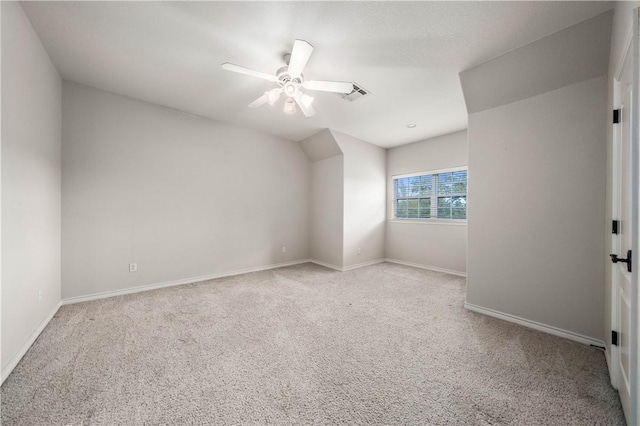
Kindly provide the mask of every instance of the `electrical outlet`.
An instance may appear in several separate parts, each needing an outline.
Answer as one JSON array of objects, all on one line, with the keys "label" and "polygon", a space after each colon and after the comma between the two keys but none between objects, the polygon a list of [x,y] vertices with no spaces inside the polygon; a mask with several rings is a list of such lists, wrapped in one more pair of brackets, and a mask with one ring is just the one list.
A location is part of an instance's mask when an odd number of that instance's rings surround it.
[{"label": "electrical outlet", "polygon": [[130,263],[129,266],[129,272],[134,273],[132,272],[137,272],[137,263]]},{"label": "electrical outlet", "polygon": [[360,255],[361,255],[361,249],[359,246],[357,249],[357,254]]},{"label": "electrical outlet", "polygon": [[287,248],[285,247],[287,246],[282,246],[282,250],[281,248],[282,253],[286,253]]},{"label": "electrical outlet", "polygon": [[38,290],[38,302],[39,304],[42,300],[42,290]]}]

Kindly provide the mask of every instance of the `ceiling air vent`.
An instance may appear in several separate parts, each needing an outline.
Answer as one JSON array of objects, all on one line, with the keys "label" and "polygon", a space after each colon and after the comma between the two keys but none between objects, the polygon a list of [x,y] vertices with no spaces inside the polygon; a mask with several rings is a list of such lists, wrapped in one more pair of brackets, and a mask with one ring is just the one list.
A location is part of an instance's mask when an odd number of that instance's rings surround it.
[{"label": "ceiling air vent", "polygon": [[355,83],[353,83],[353,91],[348,94],[339,94],[342,98],[348,101],[354,101],[363,97],[370,94],[366,89],[362,88],[359,84]]}]

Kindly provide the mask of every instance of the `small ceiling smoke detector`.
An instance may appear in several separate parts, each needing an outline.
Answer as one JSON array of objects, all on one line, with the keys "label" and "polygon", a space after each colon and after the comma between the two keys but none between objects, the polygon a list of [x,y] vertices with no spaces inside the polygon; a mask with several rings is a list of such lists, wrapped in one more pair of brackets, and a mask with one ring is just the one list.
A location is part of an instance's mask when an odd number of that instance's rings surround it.
[{"label": "small ceiling smoke detector", "polygon": [[412,124],[407,124],[406,127],[409,128],[415,128],[416,126],[416,124],[410,123]]}]

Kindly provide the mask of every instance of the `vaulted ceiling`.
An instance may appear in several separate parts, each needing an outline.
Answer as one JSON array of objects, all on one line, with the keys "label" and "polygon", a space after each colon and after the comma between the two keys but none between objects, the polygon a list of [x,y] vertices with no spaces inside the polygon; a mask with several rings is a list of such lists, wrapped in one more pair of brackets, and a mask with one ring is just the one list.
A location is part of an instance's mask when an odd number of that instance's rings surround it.
[{"label": "vaulted ceiling", "polygon": [[[115,2],[22,2],[23,7],[58,70],[65,79],[194,114],[298,141],[324,128],[331,128],[383,147],[392,147],[463,129],[467,127],[467,113],[457,73],[613,8],[611,2],[296,2]],[[351,103],[332,93],[314,92],[316,116],[307,119],[299,112],[292,115],[282,113],[282,104],[251,109],[246,106],[275,84],[267,81],[222,70],[220,64],[230,62],[272,74],[283,65],[283,54],[290,52],[294,39],[306,40],[316,47],[305,70],[306,79],[354,81],[372,93]]]}]

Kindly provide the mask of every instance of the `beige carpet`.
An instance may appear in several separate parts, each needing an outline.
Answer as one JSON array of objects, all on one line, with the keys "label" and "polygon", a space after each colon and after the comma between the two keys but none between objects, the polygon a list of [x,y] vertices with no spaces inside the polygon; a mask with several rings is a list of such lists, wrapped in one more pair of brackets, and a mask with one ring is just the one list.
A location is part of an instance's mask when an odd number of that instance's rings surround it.
[{"label": "beige carpet", "polygon": [[464,310],[465,280],[457,277],[386,263],[342,273],[308,264],[62,307],[0,390],[3,425],[158,424],[185,425],[226,424],[554,424],[558,425],[619,424],[625,423],[617,395],[610,385],[603,353],[596,349]]}]

